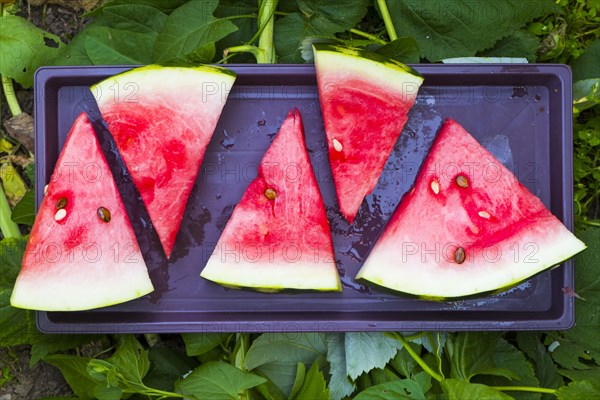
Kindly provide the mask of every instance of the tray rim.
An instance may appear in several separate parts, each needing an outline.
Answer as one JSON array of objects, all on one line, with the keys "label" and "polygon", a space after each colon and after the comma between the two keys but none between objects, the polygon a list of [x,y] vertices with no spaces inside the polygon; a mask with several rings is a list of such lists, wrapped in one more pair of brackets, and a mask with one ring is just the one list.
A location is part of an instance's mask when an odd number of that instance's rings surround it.
[{"label": "tray rim", "polygon": [[[573,297],[562,296],[562,312],[559,316],[528,320],[460,319],[435,321],[391,320],[372,318],[368,320],[355,317],[364,314],[357,312],[342,313],[339,319],[305,320],[289,318],[293,313],[269,313],[270,315],[285,314],[288,318],[275,319],[252,319],[236,318],[238,313],[203,313],[217,316],[217,318],[190,322],[139,322],[125,323],[112,321],[91,323],[58,323],[51,320],[47,312],[36,310],[36,326],[43,333],[137,333],[141,332],[156,333],[181,332],[287,332],[310,331],[320,332],[335,331],[388,331],[395,330],[448,331],[485,330],[494,331],[517,330],[563,330],[572,327],[575,321]],[[505,74],[517,74],[527,76],[552,75],[560,81],[561,90],[560,107],[561,145],[564,150],[561,165],[562,178],[561,182],[563,215],[556,215],[569,230],[573,231],[573,198],[572,99],[572,80],[570,66],[562,64],[491,64],[410,64],[416,70],[426,75],[461,74],[486,75],[500,77]],[[44,99],[50,82],[56,79],[67,78],[66,72],[78,71],[76,79],[109,76],[137,66],[135,65],[112,65],[108,66],[55,66],[38,68],[34,76],[34,121],[36,153],[41,154],[46,146],[44,128],[47,119]],[[226,64],[226,68],[249,75],[259,75],[282,76],[293,72],[314,73],[314,65],[308,64]],[[557,269],[562,269],[562,283],[572,287],[574,281],[573,258],[558,265]],[[42,168],[36,157],[36,177],[41,176]],[[42,195],[36,189],[36,211]],[[491,315],[502,315],[503,311],[485,311]],[[248,316],[257,314],[247,312],[238,314]],[[458,312],[454,313],[469,315],[474,312]],[[443,314],[452,313],[444,310]]]}]

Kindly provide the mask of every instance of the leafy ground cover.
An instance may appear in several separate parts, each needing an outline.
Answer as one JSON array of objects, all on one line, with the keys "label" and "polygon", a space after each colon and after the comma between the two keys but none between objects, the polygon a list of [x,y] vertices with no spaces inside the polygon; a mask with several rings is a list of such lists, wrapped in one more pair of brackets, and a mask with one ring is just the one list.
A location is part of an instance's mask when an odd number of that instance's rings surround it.
[{"label": "leafy ground cover", "polygon": [[[0,347],[0,396],[1,400],[50,396],[110,399],[126,398],[269,399],[424,399],[435,398],[458,399],[600,399],[600,152],[600,1],[572,0],[491,0],[487,2],[402,0],[242,0],[130,0],[34,1],[3,2],[0,23],[0,72],[2,76],[2,131],[0,138]],[[32,312],[10,308],[9,299],[34,214],[33,207],[32,84],[34,70],[41,65],[140,64],[155,62],[205,63],[216,62],[302,63],[311,61],[310,43],[334,41],[375,50],[404,62],[434,62],[453,57],[518,57],[533,62],[560,62],[572,66],[574,85],[574,200],[577,233],[590,248],[576,258],[576,288],[565,288],[565,295],[576,297],[576,327],[564,332],[444,333],[406,332],[370,333],[211,333],[159,335],[41,335],[35,328]]]}]

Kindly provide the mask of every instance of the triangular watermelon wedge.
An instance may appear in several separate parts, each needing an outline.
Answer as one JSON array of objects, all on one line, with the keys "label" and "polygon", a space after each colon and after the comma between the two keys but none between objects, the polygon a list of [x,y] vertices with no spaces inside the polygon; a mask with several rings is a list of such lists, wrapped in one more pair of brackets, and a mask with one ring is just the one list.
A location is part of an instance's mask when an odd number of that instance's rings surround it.
[{"label": "triangular watermelon wedge", "polygon": [[22,308],[52,311],[67,311],[91,309],[120,303],[137,298],[154,290],[135,236],[109,167],[86,115],[82,113],[73,124],[57,162],[31,231],[22,262],[22,268],[16,281],[11,299],[11,306]]},{"label": "triangular watermelon wedge", "polygon": [[236,75],[223,68],[209,66],[189,67],[164,67],[152,65],[134,69],[101,82],[91,88],[103,117],[106,122],[135,185],[140,193],[167,257],[170,257],[188,198],[194,184],[208,144],[211,138]]},{"label": "triangular watermelon wedge", "polygon": [[303,126],[299,112],[294,109],[283,123],[275,139],[267,151],[259,166],[258,175],[250,184],[234,211],[201,275],[205,278],[227,286],[244,287],[270,291],[285,289],[307,289],[340,291],[341,287],[335,263],[329,226],[322,199],[305,146]]},{"label": "triangular watermelon wedge", "polygon": [[352,223],[365,196],[373,191],[383,170],[385,163],[398,139],[407,120],[407,114],[414,102],[423,79],[415,70],[398,62],[367,51],[326,44],[315,44],[314,55],[319,94],[332,171],[340,209],[344,217]]},{"label": "triangular watermelon wedge", "polygon": [[443,126],[417,177],[414,189],[406,194],[356,277],[394,290],[429,298],[444,298],[461,297],[508,288],[575,255],[586,247],[544,206],[542,202],[522,185],[515,176],[486,150],[461,126],[461,125],[449,118]]}]

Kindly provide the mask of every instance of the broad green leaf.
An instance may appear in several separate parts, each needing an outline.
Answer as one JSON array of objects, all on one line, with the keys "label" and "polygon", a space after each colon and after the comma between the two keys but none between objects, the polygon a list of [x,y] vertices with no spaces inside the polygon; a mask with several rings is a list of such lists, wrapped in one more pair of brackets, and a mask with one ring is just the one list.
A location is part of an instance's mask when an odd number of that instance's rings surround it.
[{"label": "broad green leaf", "polygon": [[104,26],[96,26],[92,29],[88,30],[84,45],[86,53],[92,63],[97,65],[110,64],[147,64],[152,62],[151,54],[156,36],[155,34],[145,34],[116,29]]},{"label": "broad green leaf", "polygon": [[28,190],[22,198],[15,206],[12,211],[11,218],[13,222],[17,223],[31,226],[35,219],[35,190]]},{"label": "broad green leaf", "polygon": [[339,0],[335,2],[328,0],[297,0],[299,11],[291,13],[276,21],[275,26],[274,40],[279,63],[302,63],[301,45],[306,37],[332,37],[336,33],[345,31],[355,26],[367,13],[368,0]]},{"label": "broad green leaf", "polygon": [[594,366],[589,369],[585,370],[559,370],[559,373],[572,381],[589,381],[596,389],[600,390],[600,367]]},{"label": "broad green leaf", "polygon": [[63,47],[54,58],[49,61],[48,65],[59,66],[82,65],[91,65],[93,64],[86,52],[85,47],[85,42],[89,31],[100,25],[93,22],[88,25],[73,38],[70,43]]},{"label": "broad green leaf", "polygon": [[94,389],[93,394],[95,399],[102,400],[120,400],[123,396],[123,390],[119,387],[97,385]]},{"label": "broad green leaf", "polygon": [[133,382],[141,383],[149,370],[150,364],[147,350],[137,341],[133,335],[123,335],[118,337],[120,342],[117,346],[117,350],[115,352],[107,361],[109,362],[118,368],[125,378]]},{"label": "broad green leaf", "polygon": [[201,355],[220,345],[231,334],[225,333],[190,333],[181,335],[185,344],[187,355],[191,357]]},{"label": "broad green leaf", "polygon": [[355,379],[364,372],[367,372],[374,368],[382,368],[395,356],[397,352],[402,346],[400,342],[382,332],[350,332],[345,335],[346,368],[347,374],[351,379]]},{"label": "broad green leaf", "polygon": [[598,62],[600,58],[600,39],[597,39],[589,45],[584,54],[577,59],[571,62],[571,65],[573,73],[573,80],[574,82],[587,79],[600,78],[600,70]]},{"label": "broad green leaf", "polygon": [[0,292],[0,346],[11,346],[29,343],[28,326],[28,313],[32,313],[32,311],[10,307],[10,297],[13,289],[2,288]]},{"label": "broad green leaf", "polygon": [[473,384],[462,380],[450,379],[444,379],[441,383],[442,389],[448,400],[511,400],[513,398],[497,390],[485,385],[479,384]]},{"label": "broad green leaf", "polygon": [[581,346],[590,353],[597,363],[600,364],[600,340],[598,340],[598,333],[600,330],[600,274],[598,274],[597,265],[600,258],[600,228],[590,228],[581,235],[580,239],[590,247],[586,250],[575,257],[575,292],[580,296],[587,300],[575,299],[576,303],[575,317],[576,316],[575,326],[569,330],[562,333],[568,340]]},{"label": "broad green leaf", "polygon": [[600,390],[588,381],[584,380],[585,381],[572,382],[566,386],[559,388],[555,394],[558,400],[579,400],[596,399],[600,398]]},{"label": "broad green leaf", "polygon": [[168,17],[167,15],[156,8],[148,5],[114,4],[106,4],[95,13],[95,24],[104,26],[119,30],[157,36],[162,29]]},{"label": "broad green leaf", "polygon": [[69,350],[102,338],[102,335],[73,335],[67,334],[63,335],[57,334],[43,334],[37,331],[36,326],[30,326],[29,329],[31,337],[30,342],[32,344],[30,361],[30,365],[34,365],[47,356],[56,352]]},{"label": "broad green leaf", "polygon": [[396,370],[400,374],[407,378],[411,378],[414,374],[415,367],[416,363],[407,351],[407,350],[403,348],[398,351],[396,355],[390,362],[390,366]]},{"label": "broad green leaf", "polygon": [[[530,362],[526,360],[524,354],[512,345],[503,339],[498,340],[493,357],[495,366],[508,369],[514,372],[519,378],[511,380],[501,376],[478,376],[473,379],[473,382],[481,383],[490,386],[517,386],[540,387],[540,383],[536,377],[533,367]],[[533,392],[511,392],[510,394],[519,400],[537,400],[541,398],[541,394]]]},{"label": "broad green leaf", "polygon": [[420,60],[420,53],[418,45],[415,39],[411,37],[400,37],[378,48],[374,52],[382,55],[386,57],[391,58],[403,63],[418,63]]},{"label": "broad green leaf", "polygon": [[[192,56],[197,61],[211,62],[214,52],[214,43],[238,29],[230,20],[214,18],[213,14],[218,4],[218,0],[196,0],[185,4],[174,11],[168,18],[156,41],[153,57],[156,62],[163,62],[178,59],[186,59]],[[210,51],[206,54],[206,49],[212,49],[212,56]],[[205,59],[199,61],[200,56]]]},{"label": "broad green leaf", "polygon": [[296,375],[292,389],[289,396],[289,399],[293,399],[298,393],[302,387],[306,377],[306,368],[304,364],[302,363],[298,363],[298,365]]},{"label": "broad green leaf", "polygon": [[573,89],[573,106],[575,112],[580,112],[596,105],[600,103],[600,78],[595,78],[575,82]]},{"label": "broad green leaf", "polygon": [[565,339],[557,339],[558,345],[552,352],[551,355],[555,362],[564,368],[575,369],[588,369],[589,367],[582,362],[581,358],[586,358],[586,350],[584,347]]},{"label": "broad green leaf", "polygon": [[332,333],[327,336],[327,354],[326,358],[329,363],[329,370],[330,376],[329,385],[332,400],[339,400],[353,393],[356,388],[355,383],[349,379],[346,367],[345,336],[343,333]]},{"label": "broad green leaf", "polygon": [[373,385],[377,385],[400,379],[399,376],[387,368],[381,369],[383,368],[375,368],[370,370],[369,374],[373,383]]},{"label": "broad green leaf", "polygon": [[[238,29],[223,38],[216,43],[216,58],[219,59],[222,57],[224,49],[234,46],[242,45],[251,39],[258,30],[257,23],[257,18],[235,18],[230,21],[235,24]],[[221,0],[214,14],[216,18],[233,17],[243,15],[258,15],[257,0]],[[248,53],[238,53],[228,62],[243,63],[256,63],[255,57]]]},{"label": "broad green leaf", "polygon": [[552,388],[557,388],[563,386],[563,379],[558,373],[556,366],[546,348],[540,341],[538,333],[530,332],[519,332],[517,335],[517,342],[519,347],[533,362],[535,373],[541,387]]},{"label": "broad green leaf", "polygon": [[150,364],[150,368],[143,381],[146,386],[167,391],[173,391],[175,382],[185,374],[191,371],[197,367],[198,363],[195,359],[188,357],[183,353],[161,345],[157,345],[150,348],[148,354]]},{"label": "broad green leaf", "polygon": [[44,361],[59,369],[68,384],[75,395],[82,400],[93,399],[93,395],[94,389],[98,382],[92,379],[87,372],[87,365],[91,358],[59,354],[51,355],[44,358]]},{"label": "broad green leaf", "polygon": [[450,366],[451,378],[470,381],[473,376],[478,375],[490,375],[503,376],[507,378],[519,378],[513,372],[505,368],[500,368],[495,365],[493,356],[496,349],[496,344],[500,337],[498,333],[472,332],[461,332],[448,339],[446,347],[446,352],[450,362]]},{"label": "broad green leaf", "polygon": [[323,374],[319,369],[318,363],[314,362],[309,370],[306,374],[303,384],[295,399],[300,400],[308,399],[313,400],[330,400],[330,392],[326,385],[326,383]]},{"label": "broad green leaf", "polygon": [[529,62],[536,62],[536,53],[539,46],[539,41],[535,35],[527,30],[522,29],[511,32],[507,37],[500,39],[492,48],[482,51],[481,55],[488,57],[515,58],[524,58]]},{"label": "broad green leaf", "polygon": [[21,268],[22,257],[27,243],[27,237],[20,237],[18,238],[5,238],[0,241],[0,289],[12,289],[14,285],[17,276]]},{"label": "broad green leaf", "polygon": [[552,0],[533,0],[525,2],[518,0],[492,0],[474,3],[467,0],[449,0],[442,2],[435,0],[398,0],[388,2],[388,7],[398,35],[413,37],[417,40],[422,57],[435,61],[450,57],[465,56],[472,56],[479,52],[491,47],[510,32],[520,29],[528,22],[535,18],[544,16],[556,11],[557,7]]},{"label": "broad green leaf", "polygon": [[0,25],[2,28],[0,31],[0,72],[1,74],[12,78],[26,88],[29,88],[33,83],[33,75],[36,69],[41,66],[46,64],[59,53],[60,49],[63,45],[59,38],[37,27],[30,22],[20,17],[12,15],[0,17]]},{"label": "broad green leaf", "polygon": [[281,389],[277,386],[271,381],[267,380],[266,382],[254,388],[254,390],[258,391],[266,400],[288,400],[292,396],[286,396]]},{"label": "broad green leaf", "polygon": [[241,370],[229,364],[222,362],[209,362],[199,366],[192,373],[176,384],[178,391],[185,395],[192,395],[199,399],[224,400],[237,400],[240,391],[252,388],[265,382],[266,379],[250,373]]},{"label": "broad green leaf", "polygon": [[246,369],[255,370],[268,378],[279,387],[286,396],[290,394],[295,380],[298,362],[310,366],[319,356],[326,355],[325,334],[314,332],[291,332],[289,333],[266,333],[259,336],[252,344],[246,355]]},{"label": "broad green leaf", "polygon": [[418,382],[412,379],[401,379],[370,387],[360,392],[353,400],[385,400],[393,398],[393,399],[412,400],[426,400],[426,393],[429,389],[424,387]]}]

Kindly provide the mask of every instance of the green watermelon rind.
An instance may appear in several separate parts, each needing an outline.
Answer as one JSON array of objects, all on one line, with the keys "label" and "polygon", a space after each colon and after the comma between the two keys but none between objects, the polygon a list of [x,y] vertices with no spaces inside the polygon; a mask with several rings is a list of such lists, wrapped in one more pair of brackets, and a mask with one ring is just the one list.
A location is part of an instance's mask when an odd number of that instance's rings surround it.
[{"label": "green watermelon rind", "polygon": [[353,67],[354,63],[356,69],[365,71],[365,76],[368,75],[366,70],[371,68],[386,69],[395,74],[401,73],[413,76],[416,81],[423,82],[423,76],[413,68],[398,61],[370,51],[358,48],[341,46],[339,45],[321,43],[323,44],[313,44],[313,48],[315,59],[320,58],[319,64],[323,63],[322,59],[326,57],[330,58],[332,62],[332,66],[339,68],[338,62],[343,62],[344,68]]}]

